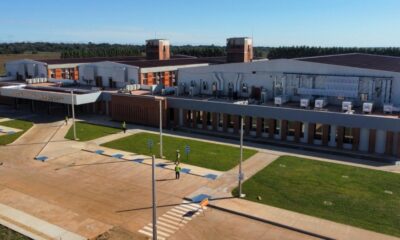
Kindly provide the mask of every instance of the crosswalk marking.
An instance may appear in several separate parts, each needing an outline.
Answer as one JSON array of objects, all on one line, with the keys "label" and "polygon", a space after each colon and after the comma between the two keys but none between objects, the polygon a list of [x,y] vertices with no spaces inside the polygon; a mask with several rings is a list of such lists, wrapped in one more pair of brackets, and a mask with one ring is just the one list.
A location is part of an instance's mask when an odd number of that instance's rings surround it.
[{"label": "crosswalk marking", "polygon": [[[195,217],[205,210],[205,208],[202,208],[199,204],[195,203],[185,200],[183,200],[182,203],[174,207],[162,215],[158,217],[157,222],[157,229],[158,239],[164,240],[171,236],[182,227],[183,227],[187,224]],[[137,231],[140,233],[152,237],[152,223],[150,223]],[[193,214],[187,214],[191,216],[184,216],[189,212]]]}]

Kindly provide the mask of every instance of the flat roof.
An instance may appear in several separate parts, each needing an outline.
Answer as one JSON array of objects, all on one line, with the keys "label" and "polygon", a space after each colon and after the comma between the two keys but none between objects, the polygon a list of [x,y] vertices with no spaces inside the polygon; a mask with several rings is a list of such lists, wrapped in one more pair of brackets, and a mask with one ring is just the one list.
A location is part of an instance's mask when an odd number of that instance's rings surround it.
[{"label": "flat roof", "polygon": [[395,72],[400,72],[400,57],[380,55],[369,54],[359,53],[351,53],[349,54],[343,54],[322,56],[308,57],[300,58],[296,58],[296,60],[318,63],[336,65],[352,67],[363,68],[369,69],[386,71]]},{"label": "flat roof", "polygon": [[126,61],[117,62],[119,63],[134,66],[136,66],[140,68],[161,67],[166,66],[173,66],[186,65],[207,63],[212,64],[217,64],[226,63],[226,57],[209,57],[205,58],[183,58],[164,60],[148,60]]}]

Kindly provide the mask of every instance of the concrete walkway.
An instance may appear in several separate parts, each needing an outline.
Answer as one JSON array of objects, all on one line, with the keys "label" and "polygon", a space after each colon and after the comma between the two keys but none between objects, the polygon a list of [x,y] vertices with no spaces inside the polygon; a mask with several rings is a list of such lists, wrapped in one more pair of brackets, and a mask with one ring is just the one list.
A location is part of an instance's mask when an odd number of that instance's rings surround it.
[{"label": "concrete walkway", "polygon": [[277,224],[323,236],[331,239],[352,240],[364,240],[368,239],[379,240],[391,240],[400,239],[395,237],[378,233],[371,231],[318,218],[282,209],[237,198],[233,198],[229,199],[225,199],[210,201],[210,206],[230,212],[236,213],[256,219]]},{"label": "concrete walkway", "polygon": [[85,240],[86,238],[66,230],[50,223],[23,212],[0,203],[0,224],[5,226],[33,239],[48,240],[54,239],[73,240]]}]

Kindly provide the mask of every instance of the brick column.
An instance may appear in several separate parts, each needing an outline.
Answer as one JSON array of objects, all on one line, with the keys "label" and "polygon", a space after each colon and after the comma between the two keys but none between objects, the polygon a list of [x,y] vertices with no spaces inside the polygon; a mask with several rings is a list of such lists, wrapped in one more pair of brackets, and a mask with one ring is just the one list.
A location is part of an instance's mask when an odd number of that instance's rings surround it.
[{"label": "brick column", "polygon": [[268,119],[269,131],[269,135],[268,137],[272,139],[274,138],[275,133],[276,123],[274,119]]},{"label": "brick column", "polygon": [[233,125],[234,131],[234,133],[237,134],[239,133],[240,125],[240,116],[238,115],[235,115],[231,116],[233,119],[234,127]]},{"label": "brick column", "polygon": [[227,132],[228,126],[228,114],[223,114],[223,131],[226,132]]},{"label": "brick column", "polygon": [[261,137],[262,133],[263,123],[262,119],[263,120],[262,118],[258,117],[257,120],[256,135],[257,137]]},{"label": "brick column", "polygon": [[217,113],[213,112],[211,115],[212,121],[212,127],[214,131],[217,131],[218,127],[218,120]]},{"label": "brick column", "polygon": [[297,121],[295,123],[294,141],[297,143],[301,142],[300,141],[301,135],[301,122]]},{"label": "brick column", "polygon": [[209,129],[207,127],[207,118],[208,112],[204,111],[202,111],[202,128],[205,130]]},{"label": "brick column", "polygon": [[329,125],[325,124],[322,127],[322,145],[327,146],[329,141]]},{"label": "brick column", "polygon": [[353,151],[358,151],[360,142],[360,128],[352,128],[353,141],[352,148]]},{"label": "brick column", "polygon": [[396,150],[397,148],[396,154],[397,158],[400,158],[400,132],[398,132],[397,135],[397,145]]},{"label": "brick column", "polygon": [[369,140],[368,152],[370,153],[374,153],[375,152],[376,136],[376,129],[370,129]]},{"label": "brick column", "polygon": [[308,128],[308,144],[313,144],[314,142],[314,136],[316,125],[315,123],[309,123]]},{"label": "brick column", "polygon": [[183,111],[183,124],[185,127],[189,127],[189,111],[185,109]]},{"label": "brick column", "polygon": [[337,136],[338,134],[337,141],[337,145],[336,147],[340,149],[344,148],[343,147],[344,130],[344,127],[340,126],[338,126],[337,129]]},{"label": "brick column", "polygon": [[288,125],[288,120],[282,120],[281,123],[281,130],[280,132],[281,140],[285,140],[287,139]]},{"label": "brick column", "polygon": [[393,149],[394,137],[394,133],[390,131],[387,131],[386,136],[385,153],[387,155],[393,155]]},{"label": "brick column", "polygon": [[245,119],[245,126],[244,133],[245,135],[249,135],[250,130],[251,126],[250,117],[246,116]]}]

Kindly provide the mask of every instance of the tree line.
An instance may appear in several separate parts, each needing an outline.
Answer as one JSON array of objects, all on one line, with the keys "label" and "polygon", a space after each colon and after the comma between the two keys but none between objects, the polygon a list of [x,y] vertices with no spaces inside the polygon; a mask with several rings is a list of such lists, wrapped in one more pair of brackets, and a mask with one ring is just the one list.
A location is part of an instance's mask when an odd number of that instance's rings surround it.
[{"label": "tree line", "polygon": [[[61,58],[103,57],[126,56],[145,56],[145,45],[115,44],[111,44],[103,43],[99,44],[91,43],[60,43],[38,42],[19,42],[17,43],[0,43],[0,54],[14,54],[30,52],[34,53],[43,52],[61,52]],[[396,47],[389,47],[385,48],[381,47],[369,48],[345,47],[320,47],[298,46],[293,46],[289,47],[254,47],[254,58],[267,58],[271,59],[284,58],[293,58],[324,55],[349,53],[356,52],[384,55],[400,56],[400,48]],[[189,45],[184,45],[180,46],[171,46],[171,51],[172,55],[188,55],[198,57],[213,57],[226,55],[226,50],[224,46],[208,45],[201,45],[197,46]]]}]

